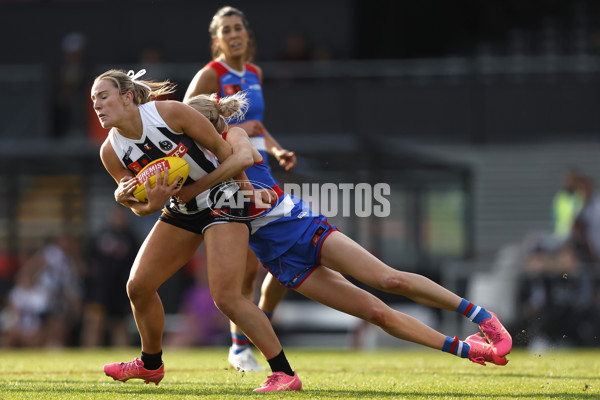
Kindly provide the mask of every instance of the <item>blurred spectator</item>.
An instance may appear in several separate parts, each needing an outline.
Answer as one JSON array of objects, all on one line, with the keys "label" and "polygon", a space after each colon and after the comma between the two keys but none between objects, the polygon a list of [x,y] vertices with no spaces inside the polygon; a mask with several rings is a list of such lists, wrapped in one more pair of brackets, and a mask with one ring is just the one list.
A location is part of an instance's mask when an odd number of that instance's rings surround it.
[{"label": "blurred spectator", "polygon": [[560,240],[565,241],[571,233],[574,221],[583,206],[583,195],[581,192],[581,175],[575,168],[569,168],[563,172],[563,186],[554,196],[552,202],[553,228],[554,235]]},{"label": "blurred spectator", "polygon": [[583,184],[585,178],[574,168],[567,168],[562,175],[562,186],[555,194],[552,199],[551,205],[552,223],[552,231],[535,233],[529,236],[526,240],[529,247],[538,251],[556,252],[570,240],[572,239],[572,232],[575,221],[582,208],[584,203]]},{"label": "blurred spectator", "polygon": [[72,338],[81,316],[82,292],[82,276],[84,269],[79,250],[79,244],[76,238],[67,234],[61,234],[51,239],[49,243],[26,261],[18,270],[14,287],[10,290],[8,306],[4,313],[4,344],[8,346],[16,345],[21,346],[33,345],[38,346],[61,347],[77,343]]},{"label": "blurred spectator", "polygon": [[9,290],[7,304],[1,314],[0,325],[2,328],[2,347],[39,347],[43,345],[44,341],[43,320],[44,316],[48,311],[49,294],[42,285],[38,282],[36,276],[23,269],[17,274],[14,286]]},{"label": "blurred spectator", "polygon": [[522,330],[524,343],[534,350],[538,350],[555,345],[583,345],[598,344],[597,335],[594,330],[598,328],[598,309],[594,297],[594,282],[588,269],[580,262],[572,245],[566,244],[558,252],[534,251],[527,259],[520,292],[521,308],[521,321],[518,325]]},{"label": "blurred spectator", "polygon": [[202,245],[187,265],[186,272],[192,275],[193,283],[187,288],[183,294],[180,309],[177,314],[181,317],[179,325],[171,328],[165,339],[166,346],[176,347],[226,345],[229,340],[229,321],[217,308],[212,298],[208,284],[206,266],[206,253]]},{"label": "blurred spectator", "polygon": [[86,86],[88,74],[85,58],[86,38],[81,32],[71,32],[64,37],[61,44],[62,58],[57,72],[54,104],[54,137],[71,136],[83,137],[86,126],[86,99],[89,97]]},{"label": "blurred spectator", "polygon": [[111,210],[108,220],[108,225],[97,234],[91,241],[86,252],[86,257],[89,263],[89,270],[85,284],[85,301],[81,339],[81,345],[89,347],[95,347],[104,345],[119,346],[127,346],[131,344],[128,326],[132,313],[126,291],[126,284],[140,244],[139,240],[130,227],[129,211],[120,205]]},{"label": "blurred spectator", "polygon": [[596,191],[593,183],[589,177],[579,177],[579,185],[583,198],[583,206],[574,223],[572,239],[577,248],[580,260],[590,266],[600,261],[600,196]]}]

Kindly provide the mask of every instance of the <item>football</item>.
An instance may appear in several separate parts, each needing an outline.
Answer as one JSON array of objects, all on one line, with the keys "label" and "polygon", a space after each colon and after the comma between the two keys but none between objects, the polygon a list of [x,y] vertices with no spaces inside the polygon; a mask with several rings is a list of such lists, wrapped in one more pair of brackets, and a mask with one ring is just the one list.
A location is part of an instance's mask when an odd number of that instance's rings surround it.
[{"label": "football", "polygon": [[181,158],[177,157],[163,157],[152,162],[145,166],[136,176],[137,186],[133,193],[134,197],[141,201],[147,201],[147,196],[144,183],[149,180],[150,187],[153,188],[156,182],[156,176],[159,172],[162,178],[164,171],[168,171],[168,183],[172,184],[177,176],[181,176],[177,186],[182,186],[189,174],[189,166],[187,162]]}]

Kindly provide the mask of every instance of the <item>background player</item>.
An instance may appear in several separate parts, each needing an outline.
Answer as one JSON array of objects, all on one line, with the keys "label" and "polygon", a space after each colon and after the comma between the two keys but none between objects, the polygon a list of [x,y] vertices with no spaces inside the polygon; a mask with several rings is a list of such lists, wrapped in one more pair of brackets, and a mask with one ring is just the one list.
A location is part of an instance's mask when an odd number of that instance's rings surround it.
[{"label": "background player", "polygon": [[[264,103],[262,91],[262,70],[256,65],[252,63],[255,51],[255,44],[245,15],[238,9],[231,7],[223,7],[215,13],[208,29],[212,40],[212,61],[205,66],[195,75],[186,92],[184,101],[196,95],[217,93],[221,98],[239,92],[244,92],[248,100],[246,109],[243,117],[229,120],[229,126],[240,126],[247,132],[254,147],[258,150],[266,161],[267,153],[272,154],[286,171],[296,166],[295,154],[283,148],[270,134],[263,124]],[[233,367],[241,371],[259,371],[264,369],[256,360],[251,350],[249,341],[244,332],[232,322],[231,327],[232,346],[229,351],[228,361]],[[260,263],[250,247],[247,256],[247,267],[243,287],[243,295],[250,300],[254,301],[255,283]],[[264,287],[263,291],[269,294],[262,305],[269,308],[265,310],[270,318],[276,305],[286,292],[280,285],[270,285]],[[257,181],[273,180],[269,168],[260,168],[251,167],[245,171],[250,180]]]}]

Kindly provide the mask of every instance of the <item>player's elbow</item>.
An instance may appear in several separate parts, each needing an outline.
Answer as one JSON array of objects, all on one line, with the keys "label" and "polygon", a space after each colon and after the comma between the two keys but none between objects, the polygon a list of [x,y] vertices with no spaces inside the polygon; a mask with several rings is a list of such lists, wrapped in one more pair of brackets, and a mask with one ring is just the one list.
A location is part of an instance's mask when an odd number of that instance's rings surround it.
[{"label": "player's elbow", "polygon": [[240,170],[241,171],[245,170],[250,167],[254,164],[254,160],[250,151],[243,151],[239,152],[233,153],[236,160],[236,164]]}]

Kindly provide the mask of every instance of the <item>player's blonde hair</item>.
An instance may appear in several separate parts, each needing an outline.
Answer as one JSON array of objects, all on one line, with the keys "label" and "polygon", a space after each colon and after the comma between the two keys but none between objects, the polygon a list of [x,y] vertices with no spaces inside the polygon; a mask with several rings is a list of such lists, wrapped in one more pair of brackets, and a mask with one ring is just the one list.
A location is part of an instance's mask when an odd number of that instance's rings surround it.
[{"label": "player's blonde hair", "polygon": [[184,102],[205,116],[215,127],[218,133],[222,133],[228,128],[227,120],[234,118],[238,119],[242,119],[248,107],[248,100],[245,92],[238,92],[233,95],[222,98],[219,98],[215,93],[208,95],[202,94],[192,97]]},{"label": "player's blonde hair", "polygon": [[105,79],[112,81],[122,96],[128,92],[132,92],[134,97],[134,102],[137,106],[143,104],[155,99],[160,96],[175,93],[176,85],[167,80],[159,82],[155,81],[150,81],[135,79],[123,70],[112,69],[105,72],[95,78],[95,82]]},{"label": "player's blonde hair", "polygon": [[[252,62],[254,59],[256,51],[256,45],[253,33],[250,28],[249,23],[243,12],[236,8],[229,6],[224,6],[217,11],[214,15],[209,26],[209,32],[211,39],[217,37],[217,31],[223,18],[234,15],[240,17],[245,29],[248,33],[249,38],[248,47],[245,56],[245,61]],[[214,61],[221,54],[221,50],[218,45],[213,41],[211,41],[211,54]]]}]

